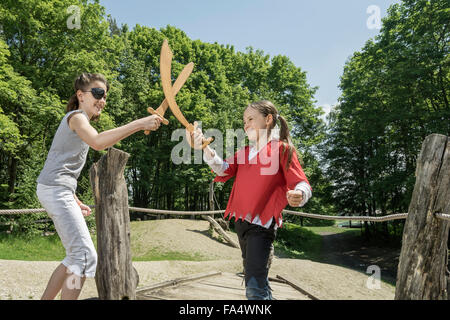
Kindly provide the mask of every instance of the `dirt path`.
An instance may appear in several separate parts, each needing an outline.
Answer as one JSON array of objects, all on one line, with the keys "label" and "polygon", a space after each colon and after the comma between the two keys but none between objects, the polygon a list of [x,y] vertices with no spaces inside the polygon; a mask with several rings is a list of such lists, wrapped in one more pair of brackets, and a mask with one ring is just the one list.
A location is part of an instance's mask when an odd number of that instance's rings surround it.
[{"label": "dirt path", "polygon": [[[394,299],[395,288],[383,282],[380,289],[369,289],[366,284],[368,279],[367,275],[339,266],[314,262],[309,260],[287,259],[274,258],[269,276],[274,277],[278,275],[288,277],[298,284],[305,290],[322,300],[390,300]],[[53,271],[59,263],[55,261],[32,261],[0,260],[0,300],[33,299],[39,299]],[[162,261],[132,262],[140,277],[139,287],[146,286],[189,275],[213,271],[231,272],[233,273],[242,271],[242,260],[215,260],[213,261]],[[80,299],[85,299],[99,297],[94,279],[88,277],[83,288]]]},{"label": "dirt path", "polygon": [[369,245],[359,237],[346,233],[321,232],[323,239],[322,254],[321,258],[322,262],[345,267],[364,273],[366,273],[368,266],[375,265],[381,268],[381,280],[385,281],[395,286],[395,282],[397,271],[398,261],[400,253],[400,248],[383,248],[373,245]]},{"label": "dirt path", "polygon": [[[192,255],[201,256],[204,261],[134,261],[133,265],[138,272],[140,278],[139,286],[145,286],[185,276],[212,271],[235,272],[242,272],[242,262],[240,250],[229,246],[219,239],[210,235],[208,231],[209,223],[205,221],[182,219],[170,219],[136,222],[132,222],[132,249],[135,255],[145,257],[148,251],[157,250],[174,252]],[[369,275],[351,269],[340,263],[339,257],[336,253],[343,252],[343,248],[338,245],[336,239],[324,237],[325,244],[323,248],[328,248],[323,262],[295,259],[274,258],[269,276],[274,277],[279,275],[288,277],[297,283],[304,289],[320,299],[355,300],[373,299],[390,300],[394,299],[395,287],[387,283],[382,283],[381,289],[368,289],[367,282]],[[56,261],[34,261],[0,260],[0,299],[39,299],[53,271],[60,262]],[[95,281],[90,278],[87,279],[80,298],[84,299],[98,296]],[[233,233],[229,233],[233,237],[237,236]]]}]

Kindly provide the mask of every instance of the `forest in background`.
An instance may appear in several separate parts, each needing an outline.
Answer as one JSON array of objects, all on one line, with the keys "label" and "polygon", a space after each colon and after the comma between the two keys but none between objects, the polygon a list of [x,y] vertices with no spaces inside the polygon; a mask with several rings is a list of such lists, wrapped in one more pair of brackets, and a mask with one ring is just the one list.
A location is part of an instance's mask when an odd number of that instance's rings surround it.
[{"label": "forest in background", "polygon": [[[284,55],[270,56],[250,46],[245,52],[236,51],[232,44],[207,43],[189,39],[183,31],[171,26],[158,30],[145,26],[119,26],[97,1],[49,0],[2,0],[0,4],[0,209],[41,207],[35,193],[36,179],[43,166],[54,135],[65,110],[65,104],[73,92],[73,79],[82,72],[98,72],[106,76],[111,86],[106,107],[96,127],[100,132],[148,115],[147,106],[158,107],[164,98],[159,77],[159,55],[163,39],[168,39],[174,55],[173,73],[175,77],[188,62],[195,62],[194,71],[176,98],[188,122],[201,121],[204,129],[213,128],[221,130],[242,128],[242,113],[248,103],[262,99],[271,100],[288,120],[295,145],[313,190],[313,197],[300,211],[331,215],[382,215],[407,212],[414,184],[416,160],[425,137],[431,133],[450,134],[449,82],[449,32],[450,10],[448,2],[443,0],[405,0],[390,7],[379,34],[346,61],[340,83],[342,94],[325,123],[321,118],[323,112],[313,97],[317,89],[308,84],[305,71]],[[175,165],[170,158],[172,148],[180,142],[171,140],[172,131],[182,126],[168,111],[170,124],[147,136],[140,132],[114,146],[131,154],[125,173],[129,189],[130,206],[175,210],[207,210],[209,186],[213,176],[207,165],[187,164]],[[105,153],[91,150],[78,182],[77,196],[86,203],[94,203],[89,180],[89,168]],[[365,235],[401,236],[403,220],[377,224],[365,224]],[[20,232],[35,231],[34,220],[42,218],[45,214],[14,216],[0,216],[2,222],[14,218]],[[215,192],[220,209],[225,209],[232,183],[215,184]],[[67,27],[68,7],[75,4],[81,9],[80,29]],[[320,220],[285,216],[286,220],[308,225],[326,223]]]}]

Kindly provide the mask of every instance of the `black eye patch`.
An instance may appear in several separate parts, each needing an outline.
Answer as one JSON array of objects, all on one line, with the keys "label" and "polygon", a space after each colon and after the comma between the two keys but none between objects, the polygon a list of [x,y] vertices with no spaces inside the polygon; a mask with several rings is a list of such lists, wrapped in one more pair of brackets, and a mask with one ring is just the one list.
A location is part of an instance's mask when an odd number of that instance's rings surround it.
[{"label": "black eye patch", "polygon": [[91,92],[94,97],[94,98],[99,99],[103,98],[105,94],[105,90],[102,88],[93,88],[92,87]]}]

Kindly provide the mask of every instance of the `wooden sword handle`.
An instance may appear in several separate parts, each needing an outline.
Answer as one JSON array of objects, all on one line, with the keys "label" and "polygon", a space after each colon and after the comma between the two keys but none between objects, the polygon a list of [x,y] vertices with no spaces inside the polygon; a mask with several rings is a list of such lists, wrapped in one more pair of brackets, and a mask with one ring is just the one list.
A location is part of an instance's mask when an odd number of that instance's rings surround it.
[{"label": "wooden sword handle", "polygon": [[[162,116],[155,110],[151,107],[148,107],[147,110],[150,114],[154,115],[158,115],[159,116],[163,119],[162,123],[166,125],[168,125],[169,121]],[[147,135],[151,132],[148,130],[144,131],[145,134]]]},{"label": "wooden sword handle", "polygon": [[[202,139],[202,150],[206,148],[214,139],[213,137],[210,137],[206,139]],[[194,122],[194,125],[190,124],[189,123],[189,127],[186,127],[187,132],[192,133],[190,132],[194,132],[197,128],[198,124],[197,122]],[[192,138],[193,137],[188,137],[188,142],[191,147],[194,148],[194,142]]]},{"label": "wooden sword handle", "polygon": [[202,150],[206,148],[206,146],[207,146],[215,139],[211,137],[208,138],[203,140],[202,149]]}]

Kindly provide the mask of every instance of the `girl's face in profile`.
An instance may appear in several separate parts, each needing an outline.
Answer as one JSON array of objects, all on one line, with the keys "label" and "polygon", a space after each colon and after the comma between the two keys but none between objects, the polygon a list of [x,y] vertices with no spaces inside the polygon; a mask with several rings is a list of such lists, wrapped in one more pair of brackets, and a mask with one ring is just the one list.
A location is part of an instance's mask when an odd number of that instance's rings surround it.
[{"label": "girl's face in profile", "polygon": [[107,92],[107,87],[103,82],[99,81],[95,81],[89,85],[89,86],[84,92],[82,91],[80,103],[84,108],[87,113],[91,119],[99,117],[106,104]]},{"label": "girl's face in profile", "polygon": [[244,130],[248,137],[249,141],[258,141],[261,135],[266,131],[271,120],[271,114],[266,117],[256,109],[249,106],[244,112],[243,121],[244,119]]}]

